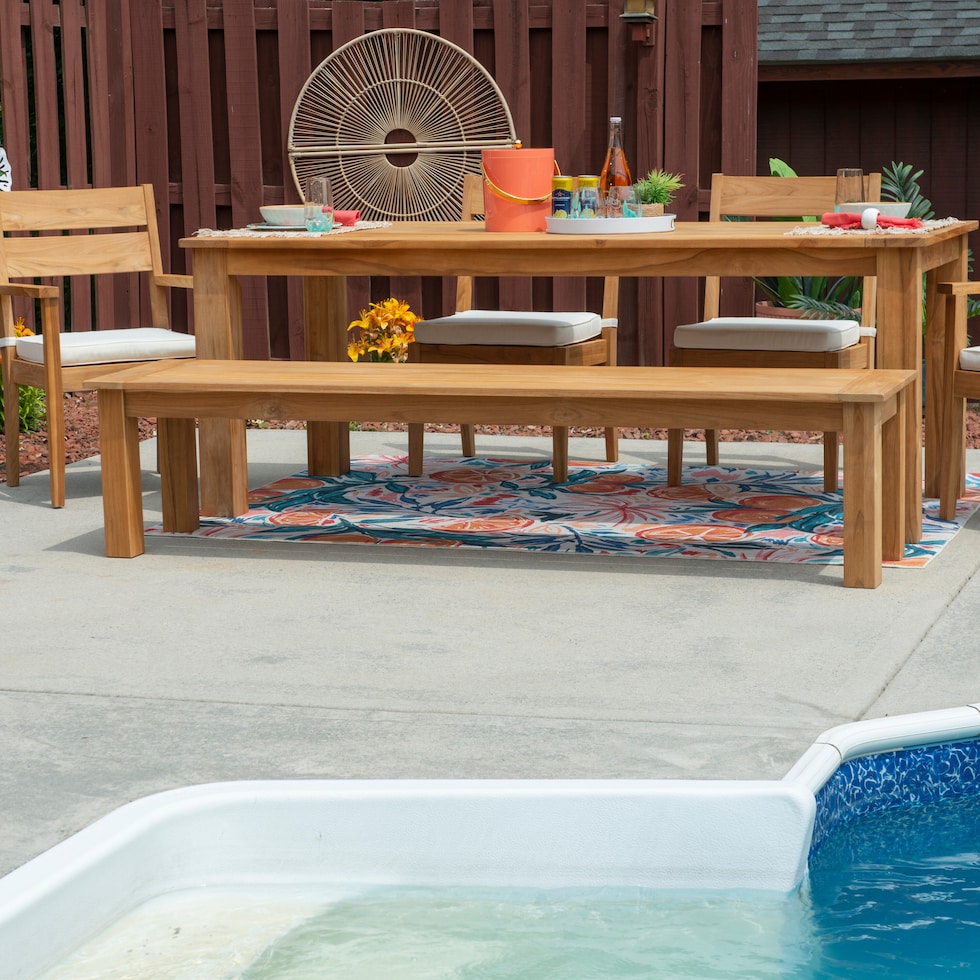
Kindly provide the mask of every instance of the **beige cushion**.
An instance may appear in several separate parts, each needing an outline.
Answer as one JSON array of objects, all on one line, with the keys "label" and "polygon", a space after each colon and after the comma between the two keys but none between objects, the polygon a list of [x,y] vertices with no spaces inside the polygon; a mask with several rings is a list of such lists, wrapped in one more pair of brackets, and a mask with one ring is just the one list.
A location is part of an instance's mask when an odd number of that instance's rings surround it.
[{"label": "beige cushion", "polygon": [[570,345],[598,336],[602,330],[603,322],[599,316],[589,312],[561,313],[471,310],[445,317],[420,321],[415,324],[414,335],[417,342],[433,344],[528,346],[553,347]]},{"label": "beige cushion", "polygon": [[676,347],[721,350],[758,350],[820,352],[843,350],[858,343],[863,333],[859,323],[853,320],[826,320],[753,317],[719,317],[712,320],[678,326],[675,331],[673,343]]},{"label": "beige cushion", "polygon": [[[135,328],[64,333],[60,335],[61,360],[63,366],[121,362],[140,360],[193,357],[196,350],[194,336],[160,328]],[[40,364],[44,362],[43,340],[42,336],[29,336],[16,339],[16,355],[24,360]]]},{"label": "beige cushion", "polygon": [[959,365],[962,370],[971,371],[980,371],[980,347],[973,347],[960,350]]}]

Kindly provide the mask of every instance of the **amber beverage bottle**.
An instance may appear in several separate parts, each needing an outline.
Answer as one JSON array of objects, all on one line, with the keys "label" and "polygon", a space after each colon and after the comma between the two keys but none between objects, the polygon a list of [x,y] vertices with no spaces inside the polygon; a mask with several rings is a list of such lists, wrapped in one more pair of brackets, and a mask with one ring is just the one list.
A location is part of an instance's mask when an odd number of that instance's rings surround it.
[{"label": "amber beverage bottle", "polygon": [[608,196],[610,187],[630,187],[632,183],[631,174],[623,147],[622,132],[622,117],[615,116],[610,118],[609,137],[609,142],[604,163],[600,175],[600,191],[603,199]]}]

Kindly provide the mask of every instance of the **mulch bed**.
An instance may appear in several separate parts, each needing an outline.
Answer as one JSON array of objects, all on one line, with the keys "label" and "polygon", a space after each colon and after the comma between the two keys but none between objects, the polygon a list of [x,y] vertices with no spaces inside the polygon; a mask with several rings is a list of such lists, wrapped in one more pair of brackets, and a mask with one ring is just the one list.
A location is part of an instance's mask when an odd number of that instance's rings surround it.
[{"label": "mulch bed", "polygon": [[[95,392],[82,392],[65,395],[66,456],[68,464],[98,454],[98,419]],[[718,434],[723,441],[817,443],[823,439],[821,433],[732,430],[723,430]],[[21,435],[20,459],[22,476],[47,469],[46,433],[41,431]],[[512,435],[549,435],[551,430],[545,427],[480,426],[478,433]],[[967,444],[969,448],[980,448],[980,412],[973,408],[967,415]],[[622,437],[632,439],[666,439],[666,429],[622,429]],[[360,430],[404,431],[406,426],[396,423],[359,423]],[[157,433],[154,420],[139,421],[141,438],[151,438]],[[0,479],[6,479],[6,450],[4,438],[0,435]],[[600,436],[602,429],[571,429],[571,435]],[[261,423],[280,428],[303,428],[303,422]],[[454,431],[454,427],[449,425],[430,425],[426,430],[436,432]],[[693,439],[703,439],[701,433],[692,434]]]}]

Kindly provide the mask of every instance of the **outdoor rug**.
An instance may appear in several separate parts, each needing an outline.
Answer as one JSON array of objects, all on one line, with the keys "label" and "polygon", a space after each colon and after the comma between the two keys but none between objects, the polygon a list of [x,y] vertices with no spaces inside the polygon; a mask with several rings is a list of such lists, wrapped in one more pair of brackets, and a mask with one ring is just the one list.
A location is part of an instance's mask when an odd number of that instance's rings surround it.
[{"label": "outdoor rug", "polygon": [[[665,467],[622,463],[571,464],[567,483],[553,485],[549,460],[528,461],[494,457],[427,458],[424,477],[408,477],[404,455],[374,455],[353,459],[353,472],[338,478],[314,478],[301,473],[249,492],[250,512],[237,518],[204,518],[196,536],[258,540],[511,549],[549,552],[833,564],[842,564],[842,496],[823,492],[821,472],[686,466],[682,487],[667,487]],[[960,502],[955,522],[938,519],[936,501],[925,501],[923,539],[918,545],[907,545],[904,558],[890,565],[919,568],[936,556],[980,505],[980,474],[968,476],[968,497]],[[163,533],[159,526],[148,529],[149,533]]]}]

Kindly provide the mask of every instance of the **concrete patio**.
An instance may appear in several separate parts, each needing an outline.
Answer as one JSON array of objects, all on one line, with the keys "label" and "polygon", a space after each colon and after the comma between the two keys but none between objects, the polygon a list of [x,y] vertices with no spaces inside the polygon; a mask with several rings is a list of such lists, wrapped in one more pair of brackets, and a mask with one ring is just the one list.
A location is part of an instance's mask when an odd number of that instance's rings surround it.
[{"label": "concrete patio", "polygon": [[[4,765],[0,781],[0,875],[129,800],[165,789],[209,781],[261,778],[502,777],[780,778],[823,730],[848,721],[962,705],[980,700],[976,613],[980,604],[978,518],[925,569],[885,569],[883,585],[875,591],[843,589],[841,567],[213,540],[150,537],[145,556],[132,560],[104,558],[98,459],[69,467],[67,507],[57,512],[49,507],[47,473],[30,475],[14,490],[0,484],[3,548],[0,575],[6,609],[0,689]],[[252,486],[299,470],[305,457],[305,434],[297,431],[249,431]],[[821,447],[790,444],[727,444],[723,462],[819,468]],[[354,433],[354,453],[406,452],[403,434]],[[143,443],[146,520],[160,517],[154,442]],[[547,453],[547,439],[481,439],[479,452]],[[623,442],[624,458],[666,460],[662,442]],[[427,451],[458,452],[456,437],[429,437]],[[572,456],[594,457],[596,443],[573,441]]]}]

